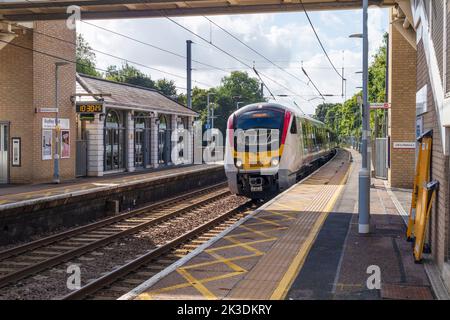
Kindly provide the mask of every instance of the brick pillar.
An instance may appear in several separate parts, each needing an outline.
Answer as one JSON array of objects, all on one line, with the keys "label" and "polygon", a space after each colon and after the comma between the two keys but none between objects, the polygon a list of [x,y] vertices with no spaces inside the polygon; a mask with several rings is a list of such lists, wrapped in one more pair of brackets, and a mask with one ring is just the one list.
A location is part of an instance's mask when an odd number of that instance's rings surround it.
[{"label": "brick pillar", "polygon": [[100,121],[98,113],[95,116],[95,120],[91,122],[86,122],[86,127],[88,142],[88,148],[87,152],[88,164],[87,162],[88,170],[88,176],[103,176],[104,168],[104,125],[103,121]]},{"label": "brick pillar", "polygon": [[125,154],[127,165],[127,171],[129,172],[133,172],[135,171],[134,154],[134,124],[133,111],[127,111],[126,114],[126,137],[127,141],[126,146],[126,156]]},{"label": "brick pillar", "polygon": [[415,142],[416,138],[415,130],[416,114],[416,51],[390,23],[389,56],[390,65],[389,68],[389,100],[391,104],[391,108],[389,112],[390,159],[390,167],[388,171],[388,179],[391,186],[401,188],[412,188],[415,172],[415,150],[394,148],[394,144],[400,142]]},{"label": "brick pillar", "polygon": [[152,165],[154,168],[158,168],[159,164],[158,163],[158,126],[156,122],[158,118],[158,116],[155,112],[155,118],[151,118],[150,120],[151,140],[151,144],[150,161]]}]

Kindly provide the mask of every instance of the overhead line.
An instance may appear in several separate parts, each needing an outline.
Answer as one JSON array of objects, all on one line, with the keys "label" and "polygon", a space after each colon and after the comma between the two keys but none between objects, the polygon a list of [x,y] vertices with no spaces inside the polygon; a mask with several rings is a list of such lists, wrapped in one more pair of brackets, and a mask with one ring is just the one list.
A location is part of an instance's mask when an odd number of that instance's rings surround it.
[{"label": "overhead line", "polygon": [[[69,63],[76,65],[86,66],[87,67],[91,67],[96,70],[104,72],[107,72],[107,70],[96,67],[94,67],[75,61],[62,57],[46,52],[31,48],[16,44],[17,43],[8,42],[4,40],[0,39],[0,42],[19,48],[26,50],[43,55],[49,57],[63,61]],[[186,88],[176,86],[176,88],[186,90]]]},{"label": "overhead line", "polygon": [[[156,68],[145,65],[141,63],[105,52],[92,48],[91,49],[92,51],[120,60],[152,70],[175,77],[182,79],[186,79],[186,77]],[[38,34],[57,40],[76,46],[77,44],[74,42],[51,35],[38,31],[34,29],[18,25],[21,28],[32,32]],[[199,84],[208,87],[211,85],[195,80],[192,81]],[[96,67],[93,68],[103,72],[108,72],[108,70],[101,69]],[[76,62],[77,64],[81,64]]]},{"label": "overhead line", "polygon": [[330,63],[332,67],[342,80],[344,80],[344,78],[339,72],[331,60],[322,42],[319,37],[313,24],[305,7],[302,0],[300,0],[300,3],[312,29],[326,57]]},{"label": "overhead line", "polygon": [[306,82],[299,78],[295,75],[287,71],[277,64],[253,48],[233,34],[209,18],[205,16],[203,16],[204,18],[227,34],[234,39],[267,61],[280,70],[284,72],[292,77],[297,80],[306,85],[308,85]]},{"label": "overhead line", "polygon": [[[186,56],[160,47],[152,44],[132,37],[118,32],[113,30],[108,29],[86,21],[82,20],[80,21],[85,24],[86,24],[113,34],[120,36],[138,43],[142,44],[169,54],[173,55],[182,59],[186,59]],[[212,69],[219,70],[228,73],[228,71],[222,68],[205,63],[194,59],[192,59],[192,61],[198,64],[208,67]]]},{"label": "overhead line", "polygon": [[[170,21],[197,37],[226,55],[237,61],[251,70],[255,71],[255,67],[251,66],[237,57],[211,42],[202,36],[198,34],[181,24],[171,18],[167,16],[161,15],[163,16]],[[292,93],[297,94],[291,90],[277,81],[262,73],[263,72],[258,72],[257,75],[260,75],[268,79],[272,82]]]}]

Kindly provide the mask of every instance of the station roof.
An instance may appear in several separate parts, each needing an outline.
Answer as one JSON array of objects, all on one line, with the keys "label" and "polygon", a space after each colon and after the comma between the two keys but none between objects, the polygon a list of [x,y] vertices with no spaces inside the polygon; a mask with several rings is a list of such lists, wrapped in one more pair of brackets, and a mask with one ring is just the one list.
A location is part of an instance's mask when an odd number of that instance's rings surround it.
[{"label": "station roof", "polygon": [[[171,114],[186,116],[199,116],[196,112],[173,100],[156,90],[141,87],[97,78],[81,74],[77,74],[77,94],[82,93],[108,94],[112,95],[104,97],[105,104],[110,107],[114,107],[124,109]],[[79,98],[82,101],[93,101],[95,97],[84,96]]]},{"label": "station roof", "polygon": [[[47,20],[64,19],[68,17],[66,11],[69,6],[74,5],[80,6],[82,19],[100,19],[133,18],[176,16],[209,15],[220,14],[236,14],[255,13],[301,11],[302,7],[299,0],[190,0],[186,1],[174,0],[86,0],[79,1],[69,0],[42,0],[38,1],[18,0],[2,0],[0,4],[0,20],[19,21]],[[351,9],[361,8],[362,0],[302,0],[307,11],[322,10]],[[369,0],[369,5],[388,6],[395,4],[396,0]]]}]

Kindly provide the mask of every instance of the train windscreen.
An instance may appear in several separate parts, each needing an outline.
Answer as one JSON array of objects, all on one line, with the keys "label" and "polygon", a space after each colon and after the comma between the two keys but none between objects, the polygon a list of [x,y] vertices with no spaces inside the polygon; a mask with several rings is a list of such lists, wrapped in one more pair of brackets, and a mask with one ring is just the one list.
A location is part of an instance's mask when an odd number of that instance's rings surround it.
[{"label": "train windscreen", "polygon": [[247,130],[252,129],[278,129],[282,132],[284,120],[284,112],[280,111],[265,109],[267,110],[256,110],[247,112],[237,117],[236,122],[235,129]]}]

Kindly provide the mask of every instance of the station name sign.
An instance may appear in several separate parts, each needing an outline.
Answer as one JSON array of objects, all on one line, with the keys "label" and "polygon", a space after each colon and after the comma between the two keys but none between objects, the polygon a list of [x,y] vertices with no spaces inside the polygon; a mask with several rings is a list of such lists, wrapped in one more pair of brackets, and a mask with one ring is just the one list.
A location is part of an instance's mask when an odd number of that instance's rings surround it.
[{"label": "station name sign", "polygon": [[394,149],[415,149],[416,147],[416,142],[394,142],[393,145]]},{"label": "station name sign", "polygon": [[76,112],[84,114],[85,113],[94,114],[99,113],[104,113],[104,106],[103,102],[95,101],[97,102],[77,102],[76,105]]}]

